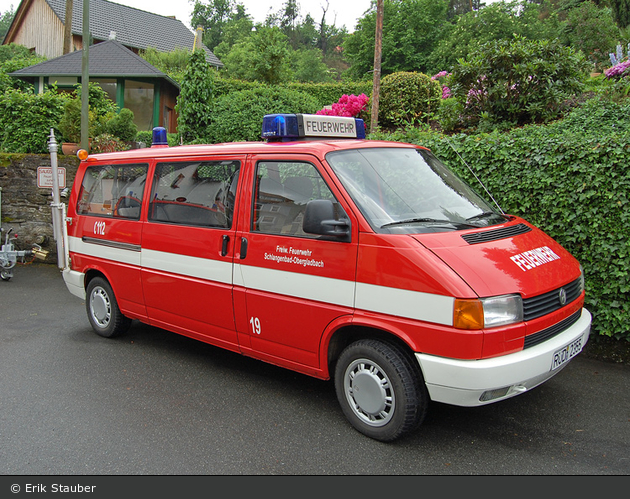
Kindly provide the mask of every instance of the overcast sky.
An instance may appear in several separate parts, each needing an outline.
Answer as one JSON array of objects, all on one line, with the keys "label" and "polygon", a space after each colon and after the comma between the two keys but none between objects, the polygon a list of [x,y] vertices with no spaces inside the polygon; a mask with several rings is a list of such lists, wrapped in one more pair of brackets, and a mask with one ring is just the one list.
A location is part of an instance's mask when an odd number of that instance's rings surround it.
[{"label": "overcast sky", "polygon": [[[339,28],[345,26],[349,32],[353,32],[358,18],[362,17],[371,4],[371,0],[328,0],[328,9],[326,19],[327,23],[332,24]],[[167,16],[174,16],[189,27],[193,4],[185,0],[117,0],[113,3],[125,5],[149,12]],[[286,0],[236,0],[245,6],[247,13],[251,15],[255,22],[263,22],[267,14],[280,11]],[[326,0],[297,0],[303,18],[308,12],[316,22],[320,22],[323,11],[322,7],[326,6]],[[4,13],[12,8],[16,10],[21,2],[15,0],[0,0],[0,12]],[[75,4],[84,0],[74,0]]]}]

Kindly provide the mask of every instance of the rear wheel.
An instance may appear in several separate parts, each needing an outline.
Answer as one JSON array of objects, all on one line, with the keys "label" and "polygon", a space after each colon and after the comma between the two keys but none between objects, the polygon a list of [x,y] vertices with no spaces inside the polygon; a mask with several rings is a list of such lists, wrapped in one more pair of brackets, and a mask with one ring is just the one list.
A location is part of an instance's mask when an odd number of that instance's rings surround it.
[{"label": "rear wheel", "polygon": [[100,277],[96,277],[90,281],[87,288],[86,301],[86,307],[88,318],[95,332],[101,336],[111,338],[123,333],[127,331],[131,324],[131,320],[123,315],[118,307],[117,302],[110,284],[104,279]]},{"label": "rear wheel", "polygon": [[339,402],[346,417],[357,430],[370,437],[382,441],[392,441],[420,425],[426,414],[429,398],[420,369],[413,362],[413,358],[397,345],[376,340],[366,339],[351,344],[342,352],[336,366],[335,375],[335,387]]}]

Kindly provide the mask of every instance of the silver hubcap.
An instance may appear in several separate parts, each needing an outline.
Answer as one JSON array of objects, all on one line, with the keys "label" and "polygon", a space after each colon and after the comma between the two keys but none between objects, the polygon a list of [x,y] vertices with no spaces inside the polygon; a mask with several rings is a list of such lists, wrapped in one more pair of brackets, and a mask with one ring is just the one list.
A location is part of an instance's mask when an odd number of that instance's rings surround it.
[{"label": "silver hubcap", "polygon": [[101,327],[107,327],[111,318],[111,305],[108,294],[101,287],[97,287],[92,290],[90,297],[90,309],[93,320]]},{"label": "silver hubcap", "polygon": [[349,365],[345,372],[344,385],[346,397],[350,406],[358,418],[368,425],[377,427],[386,425],[393,416],[395,405],[395,397],[390,380],[379,365],[368,359],[357,359]]}]

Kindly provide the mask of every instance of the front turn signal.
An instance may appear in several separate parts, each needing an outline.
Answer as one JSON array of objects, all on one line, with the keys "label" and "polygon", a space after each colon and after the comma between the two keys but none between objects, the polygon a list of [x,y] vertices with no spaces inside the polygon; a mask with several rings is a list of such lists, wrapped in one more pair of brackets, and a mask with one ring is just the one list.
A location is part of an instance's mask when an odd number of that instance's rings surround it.
[{"label": "front turn signal", "polygon": [[482,301],[475,299],[455,299],[453,315],[453,326],[458,329],[479,330],[484,328],[484,313]]}]

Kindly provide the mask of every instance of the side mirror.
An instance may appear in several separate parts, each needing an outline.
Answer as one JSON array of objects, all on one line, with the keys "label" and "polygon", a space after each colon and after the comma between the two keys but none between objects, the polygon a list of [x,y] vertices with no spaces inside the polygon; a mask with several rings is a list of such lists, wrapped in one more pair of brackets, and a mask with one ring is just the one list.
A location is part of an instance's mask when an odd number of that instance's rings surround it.
[{"label": "side mirror", "polygon": [[307,233],[329,236],[346,241],[350,241],[350,234],[351,234],[349,221],[336,219],[334,206],[332,200],[326,200],[319,199],[312,200],[307,203],[303,221],[303,231]]}]

